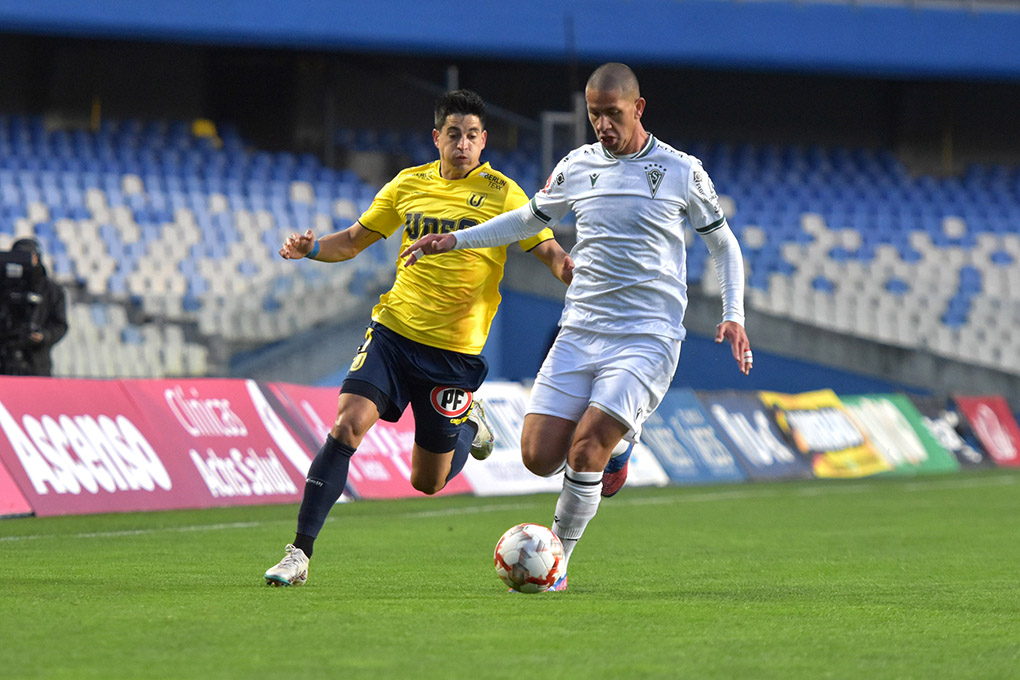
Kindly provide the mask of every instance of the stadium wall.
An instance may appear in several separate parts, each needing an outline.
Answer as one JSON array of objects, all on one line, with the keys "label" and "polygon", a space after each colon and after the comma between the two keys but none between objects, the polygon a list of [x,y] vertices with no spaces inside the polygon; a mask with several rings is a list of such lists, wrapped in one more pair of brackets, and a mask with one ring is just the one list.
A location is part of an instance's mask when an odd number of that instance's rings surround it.
[{"label": "stadium wall", "polygon": [[[338,129],[428,132],[435,95],[446,87],[448,68],[456,69],[459,86],[475,89],[493,106],[513,114],[489,119],[490,149],[518,149],[525,135],[536,135],[541,111],[566,111],[597,60],[565,58],[545,62],[528,53],[513,53],[513,77],[507,77],[507,57],[423,52],[412,59],[398,51],[324,51],[49,36],[0,34],[0,112],[48,115],[54,124],[87,127],[97,110],[103,118],[206,118],[235,125],[262,150],[313,151],[330,164],[351,160],[334,143]],[[1009,114],[1020,106],[1020,79],[967,81],[947,76],[908,79],[886,75],[755,68],[737,70],[722,64],[634,62],[649,104],[644,120],[657,136],[681,147],[699,141],[870,146],[894,149],[917,172],[959,170],[972,161],[1013,163],[1020,150],[1020,119]],[[394,167],[405,167],[410,157],[393,158]]]},{"label": "stadium wall", "polygon": [[[746,323],[757,361],[748,379],[732,370],[727,352],[711,342],[722,311],[718,293],[708,294],[697,284],[688,289],[689,304],[684,322],[690,337],[683,348],[676,384],[702,389],[770,389],[790,391],[830,388],[842,393],[891,390],[918,394],[991,393],[1003,395],[1010,404],[1020,404],[1020,376],[991,368],[957,361],[917,348],[897,347],[766,314],[748,306]],[[531,379],[535,371],[518,370],[517,366],[537,369],[547,349],[562,306],[563,288],[536,259],[510,247],[503,286],[504,303],[496,318],[486,351],[495,367],[494,374],[521,380]]]},{"label": "stadium wall", "polygon": [[[335,416],[335,389],[239,380],[88,380],[0,377],[0,516],[31,514],[43,516],[299,502],[307,469]],[[840,396],[828,389],[795,394],[743,391],[698,391],[674,387],[649,421],[632,457],[628,477],[629,486],[714,483],[803,478],[841,479],[876,476],[946,473],[972,467],[1020,467],[1020,427],[1001,396],[958,396],[949,401],[887,393]],[[519,383],[489,381],[479,390],[498,443],[493,455],[483,463],[470,458],[463,472],[445,487],[443,494],[504,495],[558,491],[562,480],[534,476],[523,467],[519,443],[528,391]],[[415,495],[409,484],[414,423],[410,409],[395,423],[379,422],[366,436],[351,463],[346,498],[391,498]]]},{"label": "stadium wall", "polygon": [[[127,0],[87,3],[52,0],[29,3],[1,0],[0,25],[11,32],[327,49],[368,50],[414,54],[521,55],[539,59],[627,60],[644,63],[664,63],[739,68],[998,78],[1020,78],[1020,13],[973,10],[971,5],[925,10],[907,4],[890,6],[780,2],[748,3],[707,0],[650,0],[638,6],[624,0],[541,2],[534,0],[472,7],[446,0],[424,4],[410,0],[364,3],[310,0],[282,3],[263,0],[240,5],[186,0],[139,3]],[[449,39],[451,18],[456,18],[456,39]]]},{"label": "stadium wall", "polygon": [[[673,388],[684,387],[699,390],[771,390],[797,392],[832,388],[840,393],[895,392],[929,393],[925,388],[789,357],[755,346],[755,369],[746,377],[738,371],[727,344],[719,345],[702,330],[701,334],[689,331],[682,348],[680,364],[673,382]],[[490,364],[490,374],[504,379],[527,382],[534,378],[555,336],[563,301],[511,290],[504,290],[502,303],[484,353]],[[698,300],[716,309],[718,300]]]},{"label": "stadium wall", "polygon": [[[920,394],[953,391],[915,381],[897,379],[898,371],[884,368],[881,361],[874,359],[876,370],[870,371],[827,365],[824,361],[800,358],[793,352],[783,354],[775,349],[790,345],[785,336],[763,345],[756,342],[763,330],[756,316],[751,328],[755,346],[756,366],[750,377],[736,371],[727,347],[715,344],[709,333],[715,322],[709,318],[719,305],[717,299],[697,297],[698,302],[711,309],[690,314],[696,330],[689,333],[683,347],[680,367],[672,385],[700,390],[738,389],[751,390],[803,391],[831,388],[840,393],[897,392]],[[230,376],[265,381],[295,381],[336,388],[345,377],[349,364],[362,340],[373,300],[369,300],[351,320],[314,328],[272,345],[236,355],[231,359]],[[555,336],[563,300],[503,286],[503,301],[494,321],[483,354],[490,366],[489,379],[514,381],[529,384],[534,378]],[[810,346],[813,329],[807,328],[796,334],[806,337],[804,343]],[[891,356],[886,362],[894,368],[901,362]],[[830,346],[847,340],[837,335]],[[786,328],[788,323],[776,323],[776,329]]]}]

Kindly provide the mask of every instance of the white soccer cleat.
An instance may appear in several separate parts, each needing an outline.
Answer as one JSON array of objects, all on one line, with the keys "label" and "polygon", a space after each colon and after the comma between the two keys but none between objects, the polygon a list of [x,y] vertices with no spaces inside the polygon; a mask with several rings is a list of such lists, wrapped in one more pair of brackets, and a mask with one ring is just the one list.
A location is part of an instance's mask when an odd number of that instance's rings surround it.
[{"label": "white soccer cleat", "polygon": [[288,544],[285,548],[287,554],[279,563],[265,572],[266,585],[279,586],[301,585],[307,580],[309,559],[301,549]]},{"label": "white soccer cleat", "polygon": [[494,436],[485,419],[485,415],[483,405],[481,399],[476,399],[472,405],[467,417],[468,421],[472,422],[477,426],[477,430],[471,446],[470,452],[473,457],[478,460],[484,460],[491,455],[494,445]]}]

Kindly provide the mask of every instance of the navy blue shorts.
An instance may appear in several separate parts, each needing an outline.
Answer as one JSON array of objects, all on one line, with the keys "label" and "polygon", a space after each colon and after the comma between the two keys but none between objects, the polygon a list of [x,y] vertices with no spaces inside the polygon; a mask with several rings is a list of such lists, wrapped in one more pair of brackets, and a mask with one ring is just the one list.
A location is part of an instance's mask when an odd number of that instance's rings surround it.
[{"label": "navy blue shorts", "polygon": [[359,349],[339,391],[366,397],[375,403],[383,420],[396,423],[409,403],[415,419],[415,443],[428,451],[444,453],[454,449],[459,429],[465,421],[473,399],[473,393],[483,382],[488,372],[488,363],[483,357],[439,349],[413,341],[373,321],[367,329],[365,340]]}]

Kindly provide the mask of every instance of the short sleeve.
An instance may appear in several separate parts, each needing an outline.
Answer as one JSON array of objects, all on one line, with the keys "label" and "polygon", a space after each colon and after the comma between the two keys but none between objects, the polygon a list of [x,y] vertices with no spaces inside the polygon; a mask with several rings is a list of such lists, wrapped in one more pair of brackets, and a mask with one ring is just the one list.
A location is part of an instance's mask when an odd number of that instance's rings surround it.
[{"label": "short sleeve", "polygon": [[570,209],[570,204],[567,191],[570,166],[570,156],[566,156],[558,163],[550,175],[545,187],[534,195],[529,203],[532,214],[547,225],[551,225],[563,218]]},{"label": "short sleeve", "polygon": [[518,242],[523,251],[528,252],[545,241],[556,238],[553,232],[550,228],[543,228],[537,235]]},{"label": "short sleeve", "polygon": [[381,234],[385,237],[389,237],[399,228],[403,226],[404,220],[397,210],[396,205],[397,190],[400,176],[398,175],[379,190],[368,209],[362,214],[358,221],[365,227],[370,230]]},{"label": "short sleeve", "polygon": [[718,196],[712,181],[699,160],[693,159],[688,180],[688,199],[687,216],[691,227],[703,235],[718,229],[726,223],[724,214],[719,202]]},{"label": "short sleeve", "polygon": [[520,187],[517,183],[512,181],[508,181],[507,196],[504,203],[504,213],[518,208],[527,203],[529,199],[527,195]]}]

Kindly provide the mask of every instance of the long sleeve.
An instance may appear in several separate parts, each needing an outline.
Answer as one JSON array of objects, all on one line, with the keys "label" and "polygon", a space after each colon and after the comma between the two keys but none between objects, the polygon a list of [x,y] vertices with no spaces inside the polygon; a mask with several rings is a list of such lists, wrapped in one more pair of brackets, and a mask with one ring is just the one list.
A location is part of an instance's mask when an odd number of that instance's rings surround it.
[{"label": "long sleeve", "polygon": [[514,210],[497,216],[481,224],[454,233],[456,237],[455,249],[464,249],[493,247],[512,243],[523,240],[536,235],[547,225],[533,214],[530,205],[526,204]]},{"label": "long sleeve", "polygon": [[723,321],[733,321],[744,325],[744,274],[743,261],[739,243],[727,224],[723,222],[721,226],[707,233],[701,234],[709,249],[720,286],[723,303]]}]

